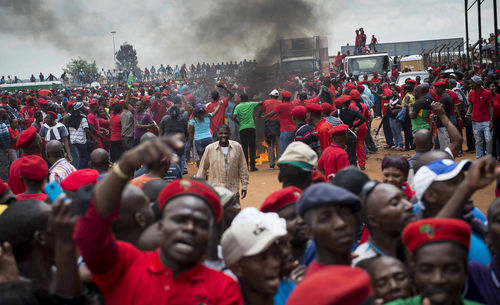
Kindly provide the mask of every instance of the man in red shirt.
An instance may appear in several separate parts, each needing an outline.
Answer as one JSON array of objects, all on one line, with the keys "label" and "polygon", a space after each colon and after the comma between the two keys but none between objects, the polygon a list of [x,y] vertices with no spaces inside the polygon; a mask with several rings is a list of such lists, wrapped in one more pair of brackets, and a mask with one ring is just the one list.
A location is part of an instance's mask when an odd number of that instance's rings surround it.
[{"label": "man in red shirt", "polygon": [[[275,115],[271,116],[265,118],[265,125],[264,134],[266,142],[268,146],[268,152],[269,164],[270,168],[275,168],[275,162],[279,159],[280,155],[279,141],[280,133],[280,126],[279,115],[276,113]],[[264,112],[266,115],[275,110],[282,102],[278,99],[279,95],[279,91],[275,89],[271,91],[269,99],[265,100],[261,108],[261,112]],[[283,93],[288,92],[289,95],[288,91],[283,91]]]},{"label": "man in red shirt", "polygon": [[122,107],[119,101],[113,101],[111,104],[110,129],[110,161],[113,163],[117,161],[120,157],[123,151],[121,135],[121,117]]},{"label": "man in red shirt", "polygon": [[330,178],[330,175],[334,175],[340,170],[350,165],[347,152],[345,151],[347,141],[347,137],[348,125],[344,124],[339,124],[339,125],[332,127],[329,132],[332,138],[333,143],[328,147],[324,150],[318,162],[317,168],[322,171],[326,178]]},{"label": "man in red shirt", "polygon": [[[482,87],[482,79],[478,76],[473,76],[471,80],[471,85],[472,89],[469,94],[469,107],[466,116],[472,119],[472,125],[475,142],[476,154],[476,158],[478,159],[485,155],[489,154],[491,151],[491,144],[492,138],[491,131],[493,127],[493,116],[494,112],[493,101],[493,97],[490,91]],[[483,143],[487,145],[483,155]]]},{"label": "man in red shirt", "polygon": [[111,231],[110,226],[120,207],[121,194],[137,168],[144,164],[153,169],[172,157],[172,151],[182,148],[182,142],[173,138],[158,138],[143,143],[124,153],[109,175],[96,186],[91,204],[85,216],[79,218],[75,227],[74,238],[96,284],[104,296],[106,303],[111,305],[142,304],[243,304],[238,284],[231,278],[220,272],[206,267],[200,263],[206,251],[215,225],[222,217],[222,206],[217,194],[203,182],[186,179],[178,179],[171,182],[163,188],[158,197],[158,206],[162,216],[155,226],[160,245],[158,250],[150,252],[140,251],[129,243],[116,240]]},{"label": "man in red shirt", "polygon": [[[224,124],[225,112],[226,108],[228,105],[228,101],[234,97],[234,93],[229,90],[224,84],[217,84],[217,87],[221,88],[226,91],[229,95],[228,97],[223,99],[223,103],[221,104],[218,112],[211,118],[210,123],[210,131],[215,140],[216,138],[217,130],[220,125]],[[211,94],[212,101],[206,105],[206,109],[207,113],[211,113],[215,111],[215,110],[219,105],[220,95],[215,89]]]},{"label": "man in red shirt", "polygon": [[276,107],[276,109],[265,115],[264,118],[271,117],[277,114],[279,115],[280,127],[280,148],[281,154],[285,151],[288,145],[294,140],[295,130],[295,126],[293,122],[291,112],[294,106],[294,104],[290,100],[292,95],[287,91],[282,91],[282,103]]}]

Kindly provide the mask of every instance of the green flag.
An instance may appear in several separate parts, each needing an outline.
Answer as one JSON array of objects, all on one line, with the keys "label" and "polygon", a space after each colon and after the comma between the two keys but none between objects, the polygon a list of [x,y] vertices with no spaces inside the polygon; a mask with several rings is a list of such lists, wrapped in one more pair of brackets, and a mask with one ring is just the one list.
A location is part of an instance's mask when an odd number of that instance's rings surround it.
[{"label": "green flag", "polygon": [[134,76],[132,72],[130,72],[128,77],[128,81],[127,84],[128,88],[131,88],[132,86],[132,84],[134,80]]}]

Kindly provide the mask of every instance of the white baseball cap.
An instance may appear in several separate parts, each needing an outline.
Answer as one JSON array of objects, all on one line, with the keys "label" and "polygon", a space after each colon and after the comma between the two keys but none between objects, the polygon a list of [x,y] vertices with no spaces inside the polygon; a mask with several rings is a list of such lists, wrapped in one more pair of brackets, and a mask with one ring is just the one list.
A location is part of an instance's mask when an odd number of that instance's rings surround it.
[{"label": "white baseball cap", "polygon": [[273,89],[270,93],[269,95],[272,96],[279,96],[279,91],[277,89]]},{"label": "white baseball cap", "polygon": [[241,258],[256,255],[261,253],[267,249],[278,239],[287,234],[286,227],[286,221],[279,217],[277,213],[263,213],[253,207],[248,207],[243,210],[236,216],[231,225],[224,233],[221,238],[222,254],[227,266],[230,266],[238,262]]}]

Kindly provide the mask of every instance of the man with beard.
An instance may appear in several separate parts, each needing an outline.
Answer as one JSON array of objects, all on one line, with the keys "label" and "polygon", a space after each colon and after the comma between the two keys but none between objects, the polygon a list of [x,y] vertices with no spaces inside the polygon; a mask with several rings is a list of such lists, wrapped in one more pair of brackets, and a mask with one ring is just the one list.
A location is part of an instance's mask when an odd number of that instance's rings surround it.
[{"label": "man with beard", "polygon": [[402,300],[397,300],[387,304],[394,305],[419,305],[423,304],[438,305],[453,305],[458,304],[467,305],[480,304],[463,299],[461,294],[467,280],[468,272],[467,261],[471,232],[470,226],[465,222],[460,220],[447,218],[431,218],[414,222],[407,226],[403,232],[403,242],[411,254],[409,261],[414,277],[414,283],[419,294],[413,297]]},{"label": "man with beard", "polygon": [[298,261],[302,263],[305,250],[307,246],[308,239],[306,235],[306,227],[304,221],[296,212],[296,203],[302,193],[302,190],[294,186],[290,186],[272,193],[266,198],[260,208],[261,212],[275,212],[282,218],[286,220],[288,239],[291,244],[293,252],[293,261]]},{"label": "man with beard", "polygon": [[211,188],[199,181],[184,179],[174,180],[161,190],[158,200],[158,206],[163,218],[155,224],[160,236],[160,245],[158,250],[153,252],[141,252],[128,243],[116,241],[110,229],[111,220],[118,212],[122,192],[136,169],[145,163],[148,168],[155,168],[167,159],[175,162],[178,157],[172,152],[182,147],[182,142],[174,138],[157,138],[143,143],[124,153],[109,175],[96,186],[91,204],[84,217],[80,217],[75,227],[74,238],[78,245],[82,256],[92,274],[94,281],[103,293],[107,304],[197,304],[201,303],[214,304],[242,304],[241,294],[236,282],[220,272],[205,267],[200,263],[207,248],[214,224],[218,222],[222,216],[222,207],[218,196]]},{"label": "man with beard", "polygon": [[391,184],[381,183],[373,180],[366,183],[363,187],[361,197],[364,203],[363,208],[364,223],[370,234],[369,240],[358,247],[355,252],[358,256],[353,261],[353,265],[358,266],[367,266],[370,259],[380,256],[387,256],[396,257],[401,232],[409,222],[415,220],[416,216],[413,212],[413,205],[407,200],[404,191]]},{"label": "man with beard", "polygon": [[276,241],[287,234],[285,221],[278,217],[277,213],[263,213],[251,207],[245,209],[236,216],[231,225],[222,236],[221,242],[223,254],[226,264],[238,278],[238,279],[245,304],[252,305],[274,305],[274,296],[278,291],[280,284],[280,265],[281,251]]},{"label": "man with beard", "polygon": [[354,213],[360,209],[361,205],[358,196],[340,187],[327,183],[317,183],[306,189],[298,201],[296,207],[298,213],[304,220],[313,237],[316,247],[316,258],[309,266],[305,275],[306,278],[320,269],[328,265],[351,265],[352,261],[351,253],[351,249],[355,240],[357,220]]}]

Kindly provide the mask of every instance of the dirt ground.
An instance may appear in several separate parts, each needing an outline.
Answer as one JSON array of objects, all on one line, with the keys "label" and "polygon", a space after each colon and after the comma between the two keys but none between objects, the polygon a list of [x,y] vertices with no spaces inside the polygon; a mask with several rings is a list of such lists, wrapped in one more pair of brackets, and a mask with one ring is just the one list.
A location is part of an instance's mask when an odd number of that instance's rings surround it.
[{"label": "dirt ground", "polygon": [[[278,168],[270,169],[268,163],[266,162],[256,166],[259,170],[255,172],[250,172],[250,180],[248,188],[248,196],[241,201],[242,207],[253,206],[258,208],[269,194],[281,188],[281,185],[278,180]],[[397,153],[409,158],[415,151],[403,152],[398,152],[384,149],[385,142],[382,129],[375,140],[379,149],[377,153],[367,155],[366,169],[365,171],[371,179],[382,180],[381,162],[385,154]],[[473,197],[474,204],[485,213],[491,201],[495,198],[494,192],[495,183],[493,183],[482,190],[475,193]],[[191,165],[189,165],[187,177],[191,177],[196,173],[197,169]],[[472,160],[475,159],[475,154],[468,153],[464,153],[464,157],[458,158],[459,160],[468,159]],[[379,125],[380,120],[375,120],[372,125],[373,131],[374,135],[376,130]]]}]

